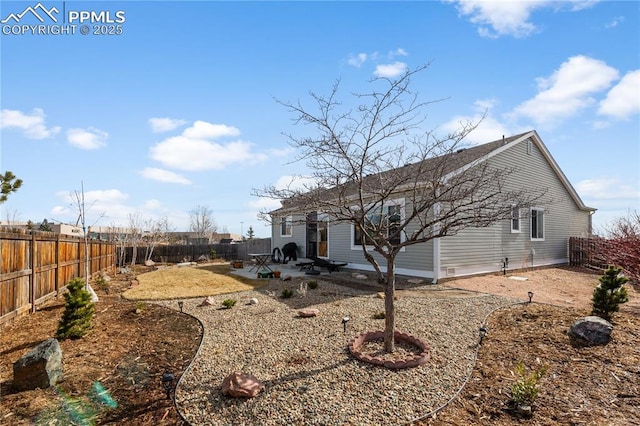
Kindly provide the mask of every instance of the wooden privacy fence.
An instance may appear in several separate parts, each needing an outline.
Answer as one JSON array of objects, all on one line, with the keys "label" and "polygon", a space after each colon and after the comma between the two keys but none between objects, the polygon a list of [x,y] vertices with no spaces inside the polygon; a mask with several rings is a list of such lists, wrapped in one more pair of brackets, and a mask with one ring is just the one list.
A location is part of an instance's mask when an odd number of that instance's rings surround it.
[{"label": "wooden privacy fence", "polygon": [[[35,312],[37,306],[58,295],[60,290],[72,279],[85,276],[85,244],[82,238],[45,232],[18,230],[0,232],[0,327],[13,318],[29,311]],[[89,273],[93,274],[99,271],[115,267],[115,245],[111,243],[91,240],[88,242],[89,262]]]},{"label": "wooden privacy fence", "polygon": [[569,261],[571,266],[581,266],[593,269],[602,270],[608,267],[606,258],[603,254],[607,248],[609,243],[606,239],[594,237],[595,238],[589,238],[569,237]]},{"label": "wooden privacy fence", "polygon": [[[228,260],[250,260],[249,253],[271,253],[271,238],[247,240],[241,243],[227,244],[185,245],[162,245],[155,247],[151,256],[151,260],[158,263],[177,263],[185,261],[197,262],[201,256],[211,256],[212,250],[216,251],[216,257]],[[137,248],[136,263],[144,263],[145,259],[146,248],[142,246]],[[129,264],[132,260],[133,247],[125,247],[125,263]]]}]

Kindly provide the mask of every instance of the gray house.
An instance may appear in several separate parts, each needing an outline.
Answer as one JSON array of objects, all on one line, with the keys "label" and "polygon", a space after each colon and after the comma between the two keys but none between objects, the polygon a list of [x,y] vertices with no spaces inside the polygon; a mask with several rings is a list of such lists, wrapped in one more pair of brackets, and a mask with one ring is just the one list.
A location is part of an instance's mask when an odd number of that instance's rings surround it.
[{"label": "gray house", "polygon": [[[500,271],[507,261],[509,270],[568,263],[568,239],[573,236],[584,237],[591,234],[591,219],[595,209],[586,206],[557,164],[536,132],[531,131],[460,151],[456,169],[487,162],[494,167],[508,167],[512,169],[507,186],[523,189],[544,186],[552,203],[524,208],[513,206],[512,218],[499,221],[487,227],[474,227],[463,229],[455,235],[437,238],[427,242],[406,247],[396,258],[396,274],[428,278],[437,283],[439,279]],[[298,244],[298,257],[315,256],[348,263],[347,268],[372,271],[372,267],[364,258],[353,224],[341,222],[332,223],[331,218],[321,212],[305,213],[284,203],[282,208],[272,212],[272,247],[281,247],[290,242]]]}]

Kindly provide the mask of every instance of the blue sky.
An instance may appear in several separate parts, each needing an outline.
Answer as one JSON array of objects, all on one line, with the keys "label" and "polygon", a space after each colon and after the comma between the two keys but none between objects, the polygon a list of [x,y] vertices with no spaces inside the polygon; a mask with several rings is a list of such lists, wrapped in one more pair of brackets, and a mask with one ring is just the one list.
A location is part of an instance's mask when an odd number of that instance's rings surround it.
[{"label": "blue sky", "polygon": [[[252,226],[258,236],[270,236],[269,228],[257,219],[257,211],[274,205],[251,195],[252,189],[287,181],[287,176],[305,173],[304,164],[290,164],[295,155],[282,133],[304,134],[313,130],[294,127],[291,114],[273,100],[309,102],[309,91],[326,94],[338,78],[347,102],[349,92],[365,89],[367,81],[377,75],[392,77],[406,69],[431,63],[412,83],[424,100],[447,98],[429,108],[425,129],[449,129],[462,119],[478,118],[486,110],[487,117],[468,142],[487,142],[535,128],[586,204],[599,210],[594,217],[596,229],[640,206],[640,3],[631,1],[513,2],[460,1],[424,2],[90,2],[34,1],[0,2],[2,26],[0,92],[1,125],[0,170],[12,170],[25,184],[0,207],[1,220],[40,221],[44,219],[74,223],[78,214],[68,195],[84,183],[88,225],[126,225],[130,214],[153,220],[166,216],[176,230],[187,230],[190,210],[201,204],[212,210],[219,229],[237,233]],[[24,25],[76,26],[74,34],[35,34]],[[96,12],[83,22],[71,12]],[[29,5],[45,21],[40,23],[31,11],[16,19]],[[95,29],[122,33],[108,35],[92,34]],[[81,26],[88,24],[89,34],[80,34]],[[44,15],[47,9],[57,22]]]}]

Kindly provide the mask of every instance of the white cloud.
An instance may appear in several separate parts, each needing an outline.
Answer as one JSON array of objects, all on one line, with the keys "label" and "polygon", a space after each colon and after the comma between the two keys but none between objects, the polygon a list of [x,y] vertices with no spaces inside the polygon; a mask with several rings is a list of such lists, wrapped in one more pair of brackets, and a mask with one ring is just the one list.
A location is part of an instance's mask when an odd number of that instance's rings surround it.
[{"label": "white cloud", "polygon": [[605,99],[601,101],[598,114],[605,115],[620,119],[625,119],[632,115],[640,112],[640,70],[636,70],[626,74],[608,93]]},{"label": "white cloud", "polygon": [[156,168],[152,168],[148,167],[143,170],[139,173],[145,178],[162,182],[173,183],[188,185],[192,183],[192,182],[183,176],[173,172],[162,169]]},{"label": "white cloud", "polygon": [[182,133],[184,137],[196,139],[215,139],[227,136],[233,137],[234,136],[238,136],[241,132],[236,128],[231,126],[227,126],[223,124],[213,124],[202,121],[195,121],[193,126],[188,128]]},{"label": "white cloud", "polygon": [[397,48],[396,50],[389,52],[388,56],[391,60],[392,59],[398,56],[404,56],[402,57],[408,56],[408,52],[405,49],[401,48]]},{"label": "white cloud", "polygon": [[620,23],[624,22],[624,16],[620,16],[615,18],[614,19],[606,24],[605,23],[605,28],[613,28],[617,27]]},{"label": "white cloud", "polygon": [[524,102],[515,108],[512,114],[515,117],[527,117],[533,119],[538,125],[551,127],[573,116],[581,110],[595,103],[592,95],[605,90],[618,78],[618,71],[602,61],[584,56],[575,56],[570,58],[559,67],[550,77],[537,79],[539,92],[535,97]]},{"label": "white cloud", "polygon": [[[141,219],[145,220],[149,218],[156,219],[167,214],[166,210],[158,200],[153,199],[142,201],[141,205],[137,206],[129,204],[130,199],[129,195],[117,189],[109,189],[105,190],[92,190],[84,192],[86,221],[87,226],[108,226],[112,225],[121,226],[128,226],[130,214],[138,214]],[[73,223],[78,219],[78,207],[72,191],[60,191],[55,194],[62,204],[53,207],[51,214],[57,220]],[[179,213],[172,215],[178,217]]]},{"label": "white cloud", "polygon": [[367,59],[367,54],[365,53],[360,53],[356,55],[350,55],[348,62],[349,65],[359,68]]},{"label": "white cloud", "polygon": [[162,118],[150,118],[148,121],[154,133],[158,133],[170,131],[182,126],[188,122],[182,119]]},{"label": "white cloud", "polygon": [[67,139],[70,144],[80,149],[91,150],[97,149],[106,146],[106,140],[108,137],[108,133],[92,127],[86,129],[76,128],[69,129],[67,132]]},{"label": "white cloud", "polygon": [[48,128],[45,124],[45,120],[46,116],[43,110],[39,108],[34,108],[30,115],[17,110],[2,109],[0,112],[0,128],[14,128],[22,130],[25,137],[32,139],[43,139],[51,137],[60,132],[61,128],[59,126]]},{"label": "white cloud", "polygon": [[464,116],[462,115],[454,117],[440,127],[445,133],[453,133],[459,130],[465,123],[479,123],[478,127],[471,132],[464,140],[464,143],[468,143],[474,145],[486,143],[500,139],[504,136],[508,136],[529,130],[521,127],[514,127],[501,122],[497,118],[492,115],[492,109],[497,105],[497,101],[491,97],[486,99],[480,99],[475,101],[474,106],[475,113]]},{"label": "white cloud", "polygon": [[223,169],[232,164],[247,162],[253,163],[266,160],[265,154],[251,152],[252,144],[239,140],[223,143],[218,143],[213,140],[227,136],[236,136],[240,134],[237,128],[220,124],[213,124],[202,121],[196,121],[193,126],[185,129],[182,135],[167,138],[150,148],[150,154],[151,158],[161,163],[167,167],[182,170],[196,171],[200,170]]},{"label": "white cloud", "polygon": [[598,178],[583,180],[576,184],[576,189],[583,198],[599,200],[637,199],[640,203],[640,183],[636,185],[621,182],[619,178],[613,177],[600,177]]},{"label": "white cloud", "polygon": [[454,3],[460,15],[469,17],[470,22],[478,26],[478,33],[484,37],[495,38],[506,35],[517,37],[527,37],[538,30],[535,24],[529,21],[534,10],[551,7],[557,10],[569,6],[571,11],[578,11],[591,6],[598,2],[593,0],[575,0],[561,3],[552,1],[529,0],[507,1],[485,0],[446,0],[450,3]]},{"label": "white cloud", "polygon": [[407,64],[399,61],[392,64],[383,64],[377,65],[374,74],[377,77],[394,78],[399,76],[404,73],[407,69]]}]

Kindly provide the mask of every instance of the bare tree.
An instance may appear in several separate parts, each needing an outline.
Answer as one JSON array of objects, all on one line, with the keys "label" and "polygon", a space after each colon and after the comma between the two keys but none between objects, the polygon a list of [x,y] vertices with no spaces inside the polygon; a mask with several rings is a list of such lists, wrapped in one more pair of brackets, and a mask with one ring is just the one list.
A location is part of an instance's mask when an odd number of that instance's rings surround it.
[{"label": "bare tree", "polygon": [[[509,190],[504,181],[514,170],[493,167],[486,162],[472,163],[473,167],[467,167],[472,150],[462,150],[463,139],[476,127],[478,123],[462,123],[457,131],[442,136],[420,130],[426,116],[425,108],[437,101],[422,101],[410,88],[410,83],[415,74],[425,69],[427,65],[408,71],[397,79],[377,78],[369,82],[373,88],[370,92],[353,94],[356,105],[350,108],[338,100],[339,83],[335,84],[328,97],[311,93],[315,107],[312,111],[301,104],[277,101],[292,113],[296,124],[309,125],[316,131],[315,136],[301,137],[289,135],[290,144],[299,151],[298,161],[304,161],[311,172],[304,184],[283,189],[270,186],[254,191],[254,195],[282,200],[283,208],[303,213],[302,217],[315,212],[326,214],[333,223],[352,223],[366,260],[372,265],[384,287],[385,297],[385,351],[394,352],[395,310],[394,304],[395,282],[395,261],[398,254],[409,246],[452,235],[468,227],[488,227],[497,221],[510,218],[514,204],[524,207],[541,198],[545,191],[528,189]],[[262,217],[269,217],[268,212],[262,211]],[[395,202],[401,196],[404,203]]]},{"label": "bare tree", "polygon": [[217,226],[211,209],[205,206],[199,205],[189,212],[190,218],[190,231],[195,233],[198,238],[209,238],[212,233],[216,232]]},{"label": "bare tree", "polygon": [[634,210],[629,212],[627,216],[618,217],[607,227],[605,239],[600,246],[601,250],[598,254],[604,257],[607,263],[621,267],[626,275],[636,284],[640,284],[640,213]]},{"label": "bare tree", "polygon": [[125,266],[126,252],[126,247],[128,246],[129,238],[129,234],[126,229],[113,223],[111,223],[109,227],[109,234],[116,244],[117,250],[117,265],[121,268]]},{"label": "bare tree", "polygon": [[144,239],[145,247],[145,261],[151,260],[154,250],[158,245],[159,243],[168,242],[168,236],[172,228],[166,216],[165,216],[157,220],[149,219],[145,222],[145,235]]},{"label": "bare tree", "polygon": [[135,213],[130,213],[128,216],[128,237],[129,243],[132,248],[132,253],[131,266],[134,267],[136,263],[137,259],[137,250],[142,241],[143,235],[143,221],[140,216],[140,214],[137,210]]},{"label": "bare tree", "polygon": [[[70,195],[73,202],[78,212],[78,217],[76,225],[80,222],[83,232],[85,255],[84,275],[85,279],[85,290],[87,290],[91,296],[91,300],[94,302],[98,302],[98,296],[89,284],[90,272],[90,268],[88,233],[86,222],[86,213],[85,196],[83,182],[81,180],[81,187],[80,191],[74,190]],[[89,206],[89,210],[93,204],[93,203]]]}]

